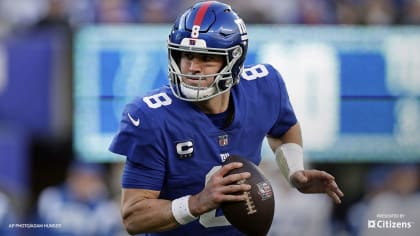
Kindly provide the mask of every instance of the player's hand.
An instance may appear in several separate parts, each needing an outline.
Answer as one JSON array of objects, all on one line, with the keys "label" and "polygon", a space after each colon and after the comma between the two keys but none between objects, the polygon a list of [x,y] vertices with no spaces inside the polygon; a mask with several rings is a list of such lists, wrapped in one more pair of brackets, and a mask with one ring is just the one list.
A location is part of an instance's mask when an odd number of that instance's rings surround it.
[{"label": "player's hand", "polygon": [[231,170],[242,167],[243,164],[239,162],[234,162],[223,166],[212,175],[206,184],[204,189],[199,193],[193,196],[191,196],[189,204],[190,208],[192,214],[197,216],[214,209],[218,208],[222,202],[229,201],[242,201],[246,200],[246,196],[244,194],[238,195],[233,194],[241,191],[247,191],[251,189],[251,186],[247,184],[239,184],[236,182],[249,178],[251,174],[248,172],[244,172],[236,174],[226,175]]},{"label": "player's hand", "polygon": [[328,173],[324,171],[314,170],[300,170],[302,171],[297,171],[291,175],[290,180],[292,185],[297,188],[300,192],[305,193],[326,193],[335,203],[340,204],[341,202],[340,198],[344,196],[343,192],[340,189],[336,183],[334,177]]}]

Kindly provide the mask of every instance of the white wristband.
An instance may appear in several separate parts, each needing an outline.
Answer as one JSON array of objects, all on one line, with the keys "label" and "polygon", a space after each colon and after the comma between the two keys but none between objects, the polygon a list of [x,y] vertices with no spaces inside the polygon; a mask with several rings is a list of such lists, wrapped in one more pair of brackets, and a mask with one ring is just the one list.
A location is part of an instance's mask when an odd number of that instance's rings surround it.
[{"label": "white wristband", "polygon": [[191,214],[190,210],[189,209],[189,199],[192,195],[187,195],[173,200],[172,203],[171,207],[172,209],[172,213],[175,219],[179,224],[183,225],[195,220],[198,218]]},{"label": "white wristband", "polygon": [[275,153],[277,164],[279,167],[282,173],[289,183],[290,183],[290,176],[295,172],[299,170],[304,170],[303,154],[303,150],[301,146],[295,143],[287,143],[280,146],[276,149]]}]

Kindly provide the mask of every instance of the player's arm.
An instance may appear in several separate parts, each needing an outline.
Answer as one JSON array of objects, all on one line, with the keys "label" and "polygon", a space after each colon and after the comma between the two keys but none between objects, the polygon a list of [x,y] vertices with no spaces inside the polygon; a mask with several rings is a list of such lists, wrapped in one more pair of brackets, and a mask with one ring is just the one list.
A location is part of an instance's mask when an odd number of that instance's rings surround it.
[{"label": "player's arm", "polygon": [[182,224],[186,224],[197,219],[198,216],[219,207],[222,202],[229,201],[242,201],[246,200],[246,196],[233,194],[242,191],[247,191],[252,187],[247,184],[235,184],[239,181],[250,177],[250,173],[246,172],[226,176],[227,173],[233,169],[242,167],[242,163],[234,162],[224,166],[214,173],[202,191],[192,196],[187,195],[171,201],[162,199],[158,199],[160,192],[158,191],[141,189],[123,188],[122,193],[121,213],[124,225],[128,233],[135,234],[149,232],[157,232],[166,231],[177,227]]},{"label": "player's arm", "polygon": [[158,198],[160,192],[158,191],[139,189],[130,189],[122,188],[121,210],[122,220],[126,230],[131,234],[136,234],[144,232],[156,232],[168,230],[174,228],[178,225],[171,212],[171,201],[167,200],[159,199]]},{"label": "player's arm", "polygon": [[284,177],[289,181],[293,173],[304,169],[303,156],[302,142],[302,138],[300,125],[297,121],[297,123],[290,127],[283,135],[279,137],[267,136],[268,143],[276,156],[276,161]]},{"label": "player's arm", "polygon": [[274,137],[267,137],[269,145],[275,153],[277,163],[282,173],[287,180],[302,193],[325,193],[337,203],[341,203],[340,197],[343,197],[344,195],[337,185],[333,176],[325,171],[313,170],[304,170],[303,155],[301,131],[299,123],[295,123],[285,134],[278,138]]},{"label": "player's arm", "polygon": [[299,145],[302,146],[302,141],[301,128],[299,123],[296,123],[296,124],[289,128],[287,132],[280,137],[276,137],[268,136],[267,137],[269,144],[273,151],[274,151],[283,144],[290,143],[294,143]]}]

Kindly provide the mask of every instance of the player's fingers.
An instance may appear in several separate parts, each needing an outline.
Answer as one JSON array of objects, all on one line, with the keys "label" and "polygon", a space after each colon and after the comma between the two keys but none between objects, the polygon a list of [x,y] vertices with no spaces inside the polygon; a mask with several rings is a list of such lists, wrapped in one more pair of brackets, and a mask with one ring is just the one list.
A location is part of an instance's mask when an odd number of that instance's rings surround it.
[{"label": "player's fingers", "polygon": [[230,184],[232,185],[227,185],[223,187],[221,191],[226,194],[228,194],[240,192],[249,191],[251,189],[251,185],[247,184]]},{"label": "player's fingers", "polygon": [[335,180],[335,177],[328,173],[329,172],[324,171],[320,171],[320,175],[322,178],[332,181],[330,180]]},{"label": "player's fingers", "polygon": [[334,189],[334,192],[340,197],[344,197],[344,193],[342,192],[340,188],[336,187],[338,188]]},{"label": "player's fingers", "polygon": [[327,191],[327,195],[337,204],[341,204],[341,200],[340,198],[335,192],[331,191]]},{"label": "player's fingers", "polygon": [[340,204],[341,203],[341,199],[340,198],[344,196],[343,192],[341,191],[335,181],[330,181],[326,187],[326,192],[329,197],[333,199],[333,200],[336,204]]},{"label": "player's fingers", "polygon": [[236,184],[239,182],[240,185],[240,181],[242,181],[250,177],[251,175],[251,173],[249,172],[241,172],[243,173],[231,174],[226,176],[221,180],[221,184],[223,185]]},{"label": "player's fingers", "polygon": [[338,188],[338,186],[335,181],[326,180],[322,182],[324,183],[324,184],[327,188],[334,189]]},{"label": "player's fingers", "polygon": [[243,163],[239,162],[233,162],[228,164],[221,166],[223,167],[219,169],[218,172],[219,175],[224,176],[230,171],[237,168],[241,168],[243,165]]},{"label": "player's fingers", "polygon": [[245,192],[241,194],[232,194],[224,195],[224,200],[222,200],[226,202],[239,201],[245,201],[248,197],[248,196]]},{"label": "player's fingers", "polygon": [[331,191],[337,194],[339,197],[343,197],[344,195],[344,194],[340,189],[335,181],[330,181],[328,182],[327,183],[327,188]]},{"label": "player's fingers", "polygon": [[294,185],[296,187],[300,187],[306,184],[308,180],[307,176],[301,171],[296,171],[291,177],[292,185]]},{"label": "player's fingers", "polygon": [[330,174],[324,171],[316,170],[303,170],[305,171],[301,171],[304,176],[310,180],[328,181],[332,181],[336,178]]},{"label": "player's fingers", "polygon": [[334,180],[336,178],[330,174],[329,173],[325,171],[315,170],[305,170],[305,176],[306,176],[311,179],[321,179],[326,181],[330,180]]}]

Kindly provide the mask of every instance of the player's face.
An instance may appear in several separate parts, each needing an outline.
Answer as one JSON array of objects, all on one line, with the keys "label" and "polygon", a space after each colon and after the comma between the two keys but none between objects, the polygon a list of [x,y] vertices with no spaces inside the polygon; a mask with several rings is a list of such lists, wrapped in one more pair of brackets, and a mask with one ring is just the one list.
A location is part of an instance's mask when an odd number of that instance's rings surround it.
[{"label": "player's face", "polygon": [[182,77],[183,82],[189,85],[199,87],[208,87],[214,82],[214,77],[203,77],[201,78],[196,76],[202,75],[202,76],[214,74],[218,73],[221,69],[224,63],[224,57],[219,55],[203,54],[196,53],[182,52],[180,62],[180,67],[182,74],[195,75],[195,77]]}]

